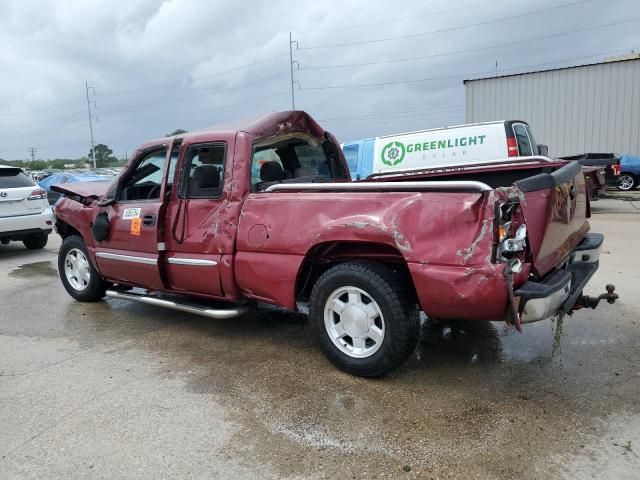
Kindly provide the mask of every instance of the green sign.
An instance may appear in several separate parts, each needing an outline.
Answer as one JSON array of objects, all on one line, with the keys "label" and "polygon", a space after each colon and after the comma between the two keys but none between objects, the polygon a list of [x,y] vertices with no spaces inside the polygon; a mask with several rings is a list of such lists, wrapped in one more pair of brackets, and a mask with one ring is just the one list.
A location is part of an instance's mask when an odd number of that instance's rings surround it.
[{"label": "green sign", "polygon": [[381,154],[381,159],[384,164],[389,166],[393,166],[397,165],[402,162],[404,158],[406,150],[405,146],[402,142],[396,141],[388,143],[383,147]]}]

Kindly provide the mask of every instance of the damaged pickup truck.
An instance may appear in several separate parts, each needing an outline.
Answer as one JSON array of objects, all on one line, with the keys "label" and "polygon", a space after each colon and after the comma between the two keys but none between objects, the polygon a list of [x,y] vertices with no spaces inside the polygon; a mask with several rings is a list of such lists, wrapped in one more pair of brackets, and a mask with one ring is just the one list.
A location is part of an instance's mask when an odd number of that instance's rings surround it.
[{"label": "damaged pickup truck", "polygon": [[596,299],[582,293],[597,268],[604,235],[589,232],[589,204],[580,165],[541,157],[516,158],[466,171],[429,176],[399,175],[352,183],[338,142],[305,112],[293,111],[269,114],[254,121],[144,143],[110,186],[79,183],[51,188],[65,194],[56,209],[56,230],[64,239],[59,252],[59,274],[66,291],[78,301],[95,301],[108,296],[219,318],[241,316],[253,302],[263,302],[291,309],[307,301],[313,333],[326,356],[339,368],[360,376],[380,376],[401,364],[413,353],[419,337],[421,311],[433,319],[503,320],[521,331],[522,325],[586,307],[595,308],[601,298],[613,303],[617,297],[612,286]]}]

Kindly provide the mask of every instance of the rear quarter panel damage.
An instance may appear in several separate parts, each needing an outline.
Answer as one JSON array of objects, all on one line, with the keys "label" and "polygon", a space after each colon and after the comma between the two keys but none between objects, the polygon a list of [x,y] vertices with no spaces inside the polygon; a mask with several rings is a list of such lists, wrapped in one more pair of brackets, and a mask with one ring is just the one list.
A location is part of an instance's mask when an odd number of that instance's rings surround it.
[{"label": "rear quarter panel damage", "polygon": [[[494,193],[432,192],[386,192],[382,193],[348,192],[274,192],[251,194],[244,203],[237,240],[236,278],[240,288],[246,295],[258,297],[293,308],[296,279],[305,256],[315,245],[328,242],[355,242],[384,244],[395,249],[404,257],[413,278],[423,310],[432,317],[503,319],[508,301],[502,266],[491,263],[494,236],[493,211]],[[262,246],[251,245],[250,230],[257,225],[263,225],[267,233]]]}]

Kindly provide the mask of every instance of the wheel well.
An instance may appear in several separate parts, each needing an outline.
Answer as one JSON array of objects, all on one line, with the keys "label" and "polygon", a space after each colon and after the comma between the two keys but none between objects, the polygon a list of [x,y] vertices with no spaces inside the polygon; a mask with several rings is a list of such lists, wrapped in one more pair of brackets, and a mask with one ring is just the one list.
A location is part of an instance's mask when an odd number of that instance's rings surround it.
[{"label": "wheel well", "polygon": [[64,239],[72,235],[76,235],[82,237],[79,231],[67,223],[60,220],[56,220],[55,227],[58,234]]},{"label": "wheel well", "polygon": [[385,265],[398,274],[416,300],[417,296],[406,261],[402,255],[396,248],[386,244],[361,242],[348,242],[340,241],[322,243],[315,246],[307,252],[297,277],[295,295],[297,301],[307,301],[314,285],[319,277],[330,268],[340,263],[351,262],[373,262]]}]

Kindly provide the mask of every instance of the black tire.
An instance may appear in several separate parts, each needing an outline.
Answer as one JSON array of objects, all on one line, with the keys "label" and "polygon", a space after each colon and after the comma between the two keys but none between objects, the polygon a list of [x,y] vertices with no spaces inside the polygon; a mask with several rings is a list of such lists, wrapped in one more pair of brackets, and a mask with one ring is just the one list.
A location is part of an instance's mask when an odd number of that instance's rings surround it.
[{"label": "black tire", "polygon": [[638,181],[635,175],[627,172],[620,173],[617,186],[618,190],[623,191],[631,191],[635,189],[638,185]]},{"label": "black tire", "polygon": [[[74,235],[66,237],[63,241],[58,254],[58,273],[64,287],[71,297],[79,301],[84,302],[93,302],[102,299],[109,284],[103,280],[99,273],[92,264],[83,239],[79,236]],[[81,251],[88,262],[89,280],[85,287],[81,289],[77,289],[68,281],[65,271],[67,256],[73,249]]]},{"label": "black tire", "polygon": [[26,248],[30,250],[42,249],[46,246],[48,239],[48,234],[35,234],[24,238],[23,243]]},{"label": "black tire", "polygon": [[[416,301],[411,292],[398,275],[384,265],[373,263],[343,263],[330,268],[316,282],[311,293],[309,305],[310,323],[322,351],[333,364],[345,372],[364,377],[375,377],[382,376],[405,362],[414,352],[419,338],[420,324]],[[325,306],[334,293],[343,287],[354,287],[365,292],[367,296],[377,304],[384,320],[384,335],[376,352],[364,358],[355,358],[343,352],[335,343],[325,325]]]}]

